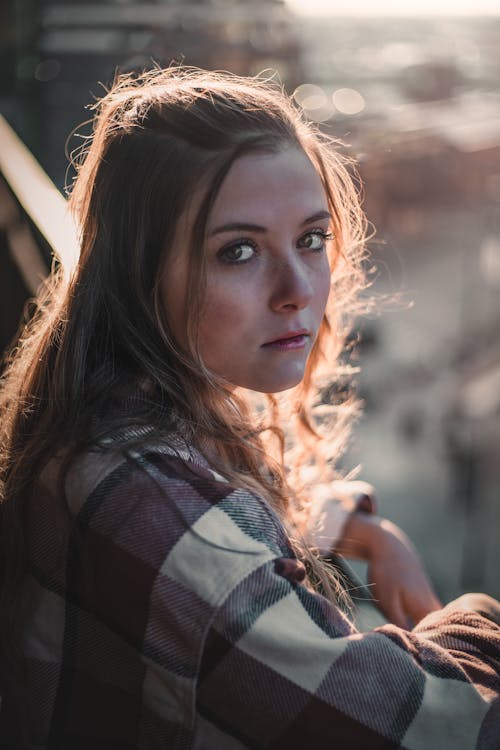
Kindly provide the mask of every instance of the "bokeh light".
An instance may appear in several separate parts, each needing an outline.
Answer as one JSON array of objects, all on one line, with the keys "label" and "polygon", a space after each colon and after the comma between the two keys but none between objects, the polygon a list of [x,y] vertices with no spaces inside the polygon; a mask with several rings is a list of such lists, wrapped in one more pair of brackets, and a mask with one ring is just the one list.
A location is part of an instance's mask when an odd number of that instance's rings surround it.
[{"label": "bokeh light", "polygon": [[364,97],[357,90],[350,88],[342,88],[335,90],[332,96],[332,100],[335,108],[344,115],[353,115],[358,114],[363,111],[366,105]]},{"label": "bokeh light", "polygon": [[306,83],[301,85],[296,88],[293,94],[294,99],[302,108],[310,119],[319,122],[325,122],[334,114],[335,110],[333,103],[326,93],[323,88],[318,85]]}]

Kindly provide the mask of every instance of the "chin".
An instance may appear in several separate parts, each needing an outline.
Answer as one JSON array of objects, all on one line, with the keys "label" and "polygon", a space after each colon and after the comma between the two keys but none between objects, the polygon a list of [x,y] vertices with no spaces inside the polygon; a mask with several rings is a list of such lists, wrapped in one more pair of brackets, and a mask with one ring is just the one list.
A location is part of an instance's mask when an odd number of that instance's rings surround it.
[{"label": "chin", "polygon": [[253,368],[242,369],[241,371],[230,373],[217,373],[222,376],[230,388],[240,388],[258,393],[269,394],[278,393],[292,389],[297,386],[302,382],[304,376],[306,363],[302,361],[296,361],[284,367],[267,367],[259,365]]},{"label": "chin", "polygon": [[304,372],[302,371],[294,376],[289,375],[288,377],[278,378],[273,379],[269,378],[256,380],[254,382],[244,386],[246,389],[266,394],[270,394],[279,393],[294,388],[302,382]]}]

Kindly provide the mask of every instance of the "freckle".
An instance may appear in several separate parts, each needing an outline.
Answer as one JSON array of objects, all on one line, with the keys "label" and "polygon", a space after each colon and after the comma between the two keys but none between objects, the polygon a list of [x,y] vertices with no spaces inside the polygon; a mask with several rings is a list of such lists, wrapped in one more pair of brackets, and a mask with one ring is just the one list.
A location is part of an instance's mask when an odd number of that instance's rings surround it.
[{"label": "freckle", "polygon": [[227,300],[221,299],[215,301],[217,302],[208,300],[204,308],[204,312],[219,317],[229,317],[235,321],[244,317],[240,312],[240,307]]}]

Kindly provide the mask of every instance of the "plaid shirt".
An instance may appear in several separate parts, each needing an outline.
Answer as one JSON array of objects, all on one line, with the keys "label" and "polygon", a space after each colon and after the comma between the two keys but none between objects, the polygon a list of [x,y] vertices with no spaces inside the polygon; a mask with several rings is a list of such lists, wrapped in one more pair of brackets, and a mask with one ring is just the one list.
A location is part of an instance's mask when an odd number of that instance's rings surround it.
[{"label": "plaid shirt", "polygon": [[411,633],[390,625],[359,634],[340,611],[304,585],[304,566],[295,556],[282,525],[265,501],[246,490],[235,488],[211,470],[194,450],[146,448],[141,453],[89,453],[72,470],[66,482],[67,505],[57,498],[49,469],[27,514],[32,570],[24,585],[21,643],[27,663],[28,748],[70,750],[240,750],[244,748],[315,749],[500,750],[500,628],[473,612],[443,611],[427,616]]}]

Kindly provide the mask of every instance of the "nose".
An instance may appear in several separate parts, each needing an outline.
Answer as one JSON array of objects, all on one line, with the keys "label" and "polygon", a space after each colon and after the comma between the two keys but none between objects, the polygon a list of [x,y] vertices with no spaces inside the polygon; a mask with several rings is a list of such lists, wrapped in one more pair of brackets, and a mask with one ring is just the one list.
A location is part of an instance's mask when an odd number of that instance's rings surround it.
[{"label": "nose", "polygon": [[314,288],[311,276],[312,271],[304,263],[301,259],[296,257],[278,264],[271,269],[272,279],[272,291],[270,301],[270,306],[274,311],[299,310],[307,307],[314,294]]}]

